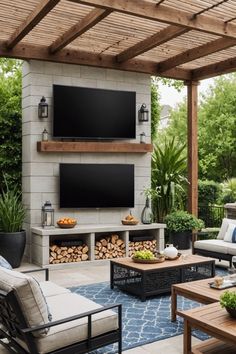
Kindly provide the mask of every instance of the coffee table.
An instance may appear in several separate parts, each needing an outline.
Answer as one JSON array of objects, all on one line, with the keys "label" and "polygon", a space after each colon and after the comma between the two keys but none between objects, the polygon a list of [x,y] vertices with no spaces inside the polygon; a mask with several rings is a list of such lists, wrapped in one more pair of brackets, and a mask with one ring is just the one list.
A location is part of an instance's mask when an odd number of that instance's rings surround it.
[{"label": "coffee table", "polygon": [[110,286],[112,290],[116,286],[122,290],[129,292],[140,297],[142,301],[145,301],[147,297],[171,291],[172,284],[185,282],[213,277],[215,274],[215,261],[213,259],[195,255],[189,255],[183,260],[181,257],[176,260],[166,260],[165,262],[152,264],[134,263],[131,258],[123,258],[110,261]]},{"label": "coffee table", "polygon": [[[213,277],[212,279],[207,279],[195,281],[190,282],[181,284],[176,284],[172,285],[171,294],[171,320],[174,321],[176,320],[176,317],[179,313],[177,307],[177,297],[178,295],[195,301],[204,304],[210,304],[219,301],[220,296],[224,293],[226,289],[221,290],[217,289],[210,288],[209,283],[213,281]],[[232,291],[236,291],[236,286],[232,287],[226,290]]]},{"label": "coffee table", "polygon": [[[184,347],[183,354],[218,354],[220,353],[235,354],[236,350],[236,323],[235,319],[231,318],[224,308],[223,310],[218,302],[193,309],[179,312],[179,313],[184,319]],[[192,347],[191,338],[191,334],[192,328],[200,330],[215,338],[205,341],[204,341],[196,346]]]}]

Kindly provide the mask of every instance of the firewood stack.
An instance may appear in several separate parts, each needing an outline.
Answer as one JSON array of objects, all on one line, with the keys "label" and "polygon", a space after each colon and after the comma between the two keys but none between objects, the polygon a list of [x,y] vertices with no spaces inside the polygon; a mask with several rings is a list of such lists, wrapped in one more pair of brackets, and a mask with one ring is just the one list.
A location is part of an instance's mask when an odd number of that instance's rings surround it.
[{"label": "firewood stack", "polygon": [[114,234],[112,235],[103,237],[95,243],[95,258],[96,260],[107,259],[117,258],[121,257],[125,257],[125,243],[118,235]]},{"label": "firewood stack", "polygon": [[55,245],[50,246],[50,252],[49,263],[52,264],[66,263],[77,262],[85,261],[89,259],[88,253],[89,249],[87,245],[85,243],[81,246],[70,246],[72,247],[66,246],[62,247],[54,244]]},{"label": "firewood stack", "polygon": [[141,241],[131,242],[130,240],[129,245],[129,257],[132,257],[135,252],[141,250],[150,250],[150,251],[155,253],[156,251],[157,246],[157,242],[154,238],[154,240]]}]

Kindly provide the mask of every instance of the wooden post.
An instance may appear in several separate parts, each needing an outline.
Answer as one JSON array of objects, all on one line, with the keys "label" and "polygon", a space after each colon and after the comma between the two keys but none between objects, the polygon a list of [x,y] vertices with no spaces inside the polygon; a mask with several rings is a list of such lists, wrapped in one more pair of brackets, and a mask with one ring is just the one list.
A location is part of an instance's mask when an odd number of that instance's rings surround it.
[{"label": "wooden post", "polygon": [[193,214],[197,216],[198,214],[198,151],[197,130],[198,132],[197,125],[198,125],[197,120],[197,113],[198,91],[197,87],[199,83],[195,81],[186,81],[187,89],[187,108],[188,114],[187,120],[188,142],[188,178],[189,182],[188,191],[188,211]]}]

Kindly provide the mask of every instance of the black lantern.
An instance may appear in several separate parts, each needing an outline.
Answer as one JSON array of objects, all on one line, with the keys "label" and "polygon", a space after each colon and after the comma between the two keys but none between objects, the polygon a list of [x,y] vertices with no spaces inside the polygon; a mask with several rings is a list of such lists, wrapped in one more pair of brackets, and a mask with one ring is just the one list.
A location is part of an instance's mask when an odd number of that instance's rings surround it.
[{"label": "black lantern", "polygon": [[44,205],[42,207],[42,227],[45,228],[49,228],[54,227],[54,210],[50,201],[46,201]]},{"label": "black lantern", "polygon": [[48,116],[48,103],[47,105],[46,100],[44,96],[41,99],[39,104],[38,105],[38,117],[41,118],[47,118]]},{"label": "black lantern", "polygon": [[144,102],[141,106],[141,107],[138,113],[139,122],[148,122],[149,118],[149,112],[147,108],[145,103]]}]

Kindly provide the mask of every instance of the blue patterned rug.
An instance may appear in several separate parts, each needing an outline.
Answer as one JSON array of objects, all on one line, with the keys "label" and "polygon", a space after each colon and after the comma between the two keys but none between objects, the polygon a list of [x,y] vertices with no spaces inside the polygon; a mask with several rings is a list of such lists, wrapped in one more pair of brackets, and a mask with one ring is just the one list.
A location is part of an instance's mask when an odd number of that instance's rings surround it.
[{"label": "blue patterned rug", "polygon": [[[122,321],[123,325],[122,338],[123,350],[125,350],[150,343],[179,335],[183,333],[183,320],[178,316],[176,322],[171,322],[170,317],[170,310],[171,306],[170,295],[161,295],[149,298],[143,303],[138,297],[130,295],[115,288],[111,291],[109,282],[103,282],[101,283],[93,284],[71,288],[70,290],[86,297],[102,305],[106,305],[118,303],[122,303]],[[194,302],[185,298],[178,296],[178,309],[185,310],[199,306],[199,303]],[[96,354],[108,354],[117,353],[117,345],[105,347],[92,353]],[[198,338],[203,340],[208,338],[206,335],[198,331],[194,332],[194,334]],[[225,275],[225,271],[219,270],[218,274]]]}]

